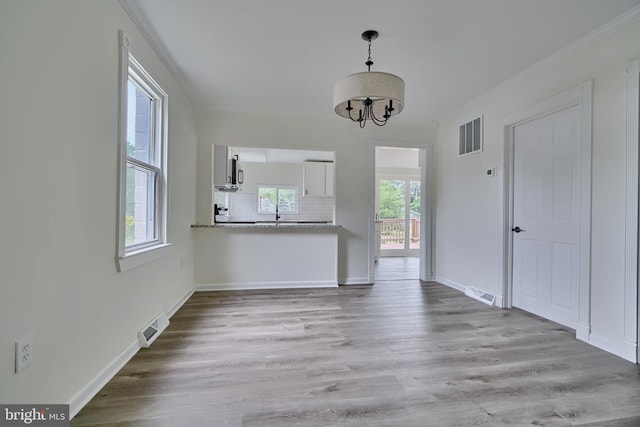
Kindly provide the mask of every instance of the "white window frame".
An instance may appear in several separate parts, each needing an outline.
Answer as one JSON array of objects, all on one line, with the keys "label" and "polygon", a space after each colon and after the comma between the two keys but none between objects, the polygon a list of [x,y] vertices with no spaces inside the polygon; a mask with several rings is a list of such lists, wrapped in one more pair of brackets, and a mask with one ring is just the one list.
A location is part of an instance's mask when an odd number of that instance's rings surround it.
[{"label": "white window frame", "polygon": [[[124,32],[120,32],[120,44],[121,56],[119,90],[120,88],[119,124],[118,218],[117,223],[117,246],[116,267],[119,272],[131,269],[164,256],[168,254],[167,230],[167,155],[168,95],[136,58],[129,39]],[[155,173],[153,213],[154,217],[154,239],[140,244],[126,246],[126,185],[128,164]],[[152,147],[150,147],[150,163],[127,156],[128,84],[130,79],[152,98]]]},{"label": "white window frame", "polygon": [[294,211],[283,211],[278,208],[278,215],[295,215],[299,214],[300,204],[300,194],[299,187],[295,185],[271,184],[259,184],[256,186],[257,202],[257,206],[256,210],[257,214],[262,215],[272,215],[276,212],[267,212],[261,210],[260,201],[260,188],[276,188],[276,204],[279,190],[295,190],[295,207]]}]

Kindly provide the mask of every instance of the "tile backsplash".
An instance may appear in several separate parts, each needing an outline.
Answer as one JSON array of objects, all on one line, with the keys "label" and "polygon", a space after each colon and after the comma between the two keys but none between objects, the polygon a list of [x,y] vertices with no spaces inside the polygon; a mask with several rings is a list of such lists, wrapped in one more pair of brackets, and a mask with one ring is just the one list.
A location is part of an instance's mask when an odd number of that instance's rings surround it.
[{"label": "tile backsplash", "polygon": [[[257,193],[253,192],[240,191],[233,193],[220,192],[216,191],[213,198],[216,205],[228,208],[228,213],[233,216],[242,218],[242,221],[264,220],[266,218],[270,218],[273,214],[257,214],[258,197]],[[330,197],[300,197],[299,202],[299,214],[285,214],[281,215],[281,219],[286,220],[314,221],[333,221],[334,207],[334,198]]]}]

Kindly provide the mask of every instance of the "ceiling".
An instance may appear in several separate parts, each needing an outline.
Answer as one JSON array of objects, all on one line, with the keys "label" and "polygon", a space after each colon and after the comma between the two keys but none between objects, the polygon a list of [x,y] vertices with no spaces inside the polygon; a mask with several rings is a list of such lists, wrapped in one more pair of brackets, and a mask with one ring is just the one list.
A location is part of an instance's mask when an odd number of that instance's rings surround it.
[{"label": "ceiling", "polygon": [[197,105],[204,109],[251,113],[264,113],[338,118],[333,111],[333,87],[336,81],[351,73],[366,71],[367,43],[361,39],[361,32],[375,28],[381,35],[372,44],[373,71],[383,71],[400,75],[406,83],[405,109],[393,121],[417,124],[439,119],[506,80],[563,48],[639,4],[639,0],[318,0],[122,0]]}]

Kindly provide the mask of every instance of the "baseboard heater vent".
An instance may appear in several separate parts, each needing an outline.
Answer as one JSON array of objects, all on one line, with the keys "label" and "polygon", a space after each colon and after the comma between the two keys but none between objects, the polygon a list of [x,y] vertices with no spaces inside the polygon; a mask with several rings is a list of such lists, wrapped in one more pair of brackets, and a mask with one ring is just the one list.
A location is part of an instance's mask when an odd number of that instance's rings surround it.
[{"label": "baseboard heater vent", "polygon": [[161,312],[148,326],[139,331],[138,336],[139,336],[140,346],[145,348],[150,346],[160,334],[160,333],[166,329],[169,324],[169,320],[165,312]]},{"label": "baseboard heater vent", "polygon": [[495,295],[490,294],[476,288],[472,287],[467,287],[465,291],[465,295],[475,299],[491,306],[495,303]]}]

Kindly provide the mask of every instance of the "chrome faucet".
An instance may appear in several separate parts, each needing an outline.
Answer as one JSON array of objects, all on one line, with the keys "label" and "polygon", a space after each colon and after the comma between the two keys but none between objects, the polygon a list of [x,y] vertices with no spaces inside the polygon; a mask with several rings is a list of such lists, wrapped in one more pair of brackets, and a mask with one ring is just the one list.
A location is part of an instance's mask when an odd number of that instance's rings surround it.
[{"label": "chrome faucet", "polygon": [[280,220],[280,218],[278,205],[276,202],[275,213],[275,219],[276,221]]}]

